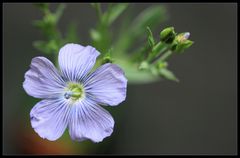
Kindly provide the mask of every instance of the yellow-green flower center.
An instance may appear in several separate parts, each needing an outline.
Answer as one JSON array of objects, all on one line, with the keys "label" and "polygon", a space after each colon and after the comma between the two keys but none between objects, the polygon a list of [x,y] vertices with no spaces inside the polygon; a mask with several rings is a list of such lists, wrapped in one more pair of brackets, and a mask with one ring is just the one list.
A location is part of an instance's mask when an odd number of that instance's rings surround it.
[{"label": "yellow-green flower center", "polygon": [[70,99],[74,101],[75,101],[84,97],[84,89],[82,85],[78,83],[69,82],[67,85],[67,86],[65,90],[64,96],[66,99]]}]

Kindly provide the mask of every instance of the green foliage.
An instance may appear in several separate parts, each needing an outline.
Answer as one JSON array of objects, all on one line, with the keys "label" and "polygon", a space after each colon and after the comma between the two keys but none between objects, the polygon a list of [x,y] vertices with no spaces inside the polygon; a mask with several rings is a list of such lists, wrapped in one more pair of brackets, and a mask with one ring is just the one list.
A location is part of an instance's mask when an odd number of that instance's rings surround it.
[{"label": "green foliage", "polygon": [[148,42],[150,47],[153,48],[155,44],[155,41],[152,33],[149,27],[147,27],[148,37]]},{"label": "green foliage", "polygon": [[35,41],[33,42],[33,46],[40,51],[47,54],[55,54],[56,57],[59,50],[65,43],[74,42],[79,42],[79,39],[77,35],[77,27],[75,23],[71,23],[68,27],[67,33],[65,37],[64,38],[62,34],[58,28],[57,25],[60,19],[63,14],[65,8],[65,4],[59,4],[57,7],[55,12],[51,12],[49,6],[49,4],[44,3],[36,4],[36,6],[40,9],[43,14],[43,18],[42,19],[33,21],[33,25],[41,31],[46,38],[46,40],[44,41]]},{"label": "green foliage", "polygon": [[119,4],[110,5],[112,4],[110,4],[108,9],[109,10],[105,12],[102,17],[102,23],[103,21],[104,25],[109,26],[125,11],[127,9],[128,5],[127,3],[123,3]]},{"label": "green foliage", "polygon": [[92,40],[92,45],[98,49],[103,55],[108,51],[111,46],[112,38],[112,34],[110,30],[110,28],[114,21],[127,9],[128,5],[129,4],[124,3],[118,4],[109,4],[107,10],[104,12],[102,12],[101,5],[98,3],[93,3],[92,5],[96,10],[98,17],[98,22],[96,28],[90,30],[90,36]]},{"label": "green foliage", "polygon": [[173,72],[172,72],[167,68],[168,64],[167,60],[174,54],[178,54],[182,52],[191,46],[193,42],[189,40],[188,39],[188,38],[190,34],[188,33],[182,33],[178,34],[175,32],[173,27],[170,27],[166,28],[160,32],[160,41],[156,43],[156,41],[154,40],[152,32],[148,26],[147,29],[147,36],[149,47],[148,51],[144,52],[148,55],[145,59],[139,58],[137,58],[139,63],[138,70],[139,68],[139,72],[143,71],[155,76],[161,77],[170,80],[178,82],[179,81]]},{"label": "green foliage", "polygon": [[[173,54],[181,54],[193,44],[193,41],[188,40],[190,33],[186,32],[180,33],[176,33],[173,27],[168,27],[159,32],[158,29],[161,23],[165,21],[168,17],[165,7],[159,5],[151,6],[140,12],[135,18],[130,15],[133,5],[125,3],[113,3],[107,4],[107,7],[103,12],[101,3],[91,3],[91,5],[96,11],[98,19],[95,27],[90,27],[89,31],[92,44],[101,54],[97,61],[95,68],[106,63],[114,63],[119,65],[124,71],[128,79],[129,83],[133,84],[140,83],[138,84],[154,82],[161,78],[174,81],[179,81],[172,71],[168,70],[168,61]],[[59,4],[55,12],[50,11],[49,4],[43,3],[42,4],[35,4],[43,14],[43,18],[39,20],[34,21],[35,26],[42,31],[46,38],[45,40],[35,41],[33,45],[40,51],[47,54],[57,54],[60,48],[67,43],[80,43],[81,45],[77,32],[77,23],[71,23],[68,27],[66,34],[62,34],[57,25],[63,13],[65,6],[64,4]],[[113,25],[122,15],[122,20],[120,23],[120,28],[113,27]],[[158,35],[158,39],[154,38],[154,34]]]},{"label": "green foliage", "polygon": [[80,41],[77,31],[77,24],[73,22],[69,24],[68,27],[67,31],[65,36],[64,43],[78,43]]},{"label": "green foliage", "polygon": [[187,32],[185,33],[180,33],[180,34],[176,36],[175,41],[174,40],[172,50],[178,52],[176,53],[181,53],[185,51],[183,50],[185,50],[191,46],[194,42],[190,40],[188,40],[188,36],[186,39],[186,35],[190,35],[191,34]]},{"label": "green foliage", "polygon": [[111,47],[106,54],[104,54],[102,62],[102,64],[109,63],[113,63],[112,53],[113,49]]},{"label": "green foliage", "polygon": [[179,81],[171,71],[165,68],[163,68],[159,69],[159,71],[160,75],[167,79],[171,80],[179,82],[177,81]]},{"label": "green foliage", "polygon": [[156,28],[161,23],[167,19],[167,16],[165,8],[161,6],[157,5],[158,6],[152,6],[142,11],[135,19],[131,20],[132,21],[127,28],[121,29],[124,31],[120,33],[120,37],[117,40],[115,46],[117,47],[115,47],[118,51],[123,52],[128,51],[135,43],[144,38],[146,27]]}]

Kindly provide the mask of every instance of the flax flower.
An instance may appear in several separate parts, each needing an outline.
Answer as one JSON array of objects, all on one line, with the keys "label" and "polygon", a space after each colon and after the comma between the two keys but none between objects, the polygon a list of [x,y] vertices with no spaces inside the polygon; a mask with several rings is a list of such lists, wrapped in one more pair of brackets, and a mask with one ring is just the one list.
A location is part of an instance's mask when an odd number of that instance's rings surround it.
[{"label": "flax flower", "polygon": [[96,58],[101,54],[96,49],[90,46],[85,47],[77,44],[67,44],[60,49],[58,59],[60,71],[57,70],[50,60],[44,57],[37,57],[33,58],[29,69],[25,74],[25,79],[23,86],[28,95],[43,99],[33,107],[30,113],[31,125],[40,137],[53,141],[61,137],[67,127],[72,139],[78,141],[89,139],[95,142],[101,142],[104,138],[109,136],[112,134],[114,126],[114,121],[110,113],[99,105],[112,106],[116,106],[126,99],[126,95],[127,79],[125,78],[124,73],[117,65],[109,63],[102,65],[93,72],[90,72],[96,62]]}]

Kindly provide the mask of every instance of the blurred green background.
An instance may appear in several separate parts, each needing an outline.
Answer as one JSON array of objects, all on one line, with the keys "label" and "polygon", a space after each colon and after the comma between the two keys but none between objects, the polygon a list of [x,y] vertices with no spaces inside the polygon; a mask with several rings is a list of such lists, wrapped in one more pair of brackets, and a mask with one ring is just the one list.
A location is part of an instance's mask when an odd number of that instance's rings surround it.
[{"label": "blurred green background", "polygon": [[[237,154],[237,4],[231,3],[216,4],[212,3],[192,3],[177,3],[161,4],[166,7],[169,16],[168,20],[158,27],[159,32],[165,27],[173,25],[178,32],[190,31],[191,39],[196,43],[182,55],[175,56],[169,61],[171,70],[179,77],[180,83],[163,80],[155,83],[140,85],[128,85],[126,101],[118,106],[105,108],[114,116],[115,126],[112,136],[106,138],[103,142],[96,144],[89,141],[77,142],[71,140],[67,130],[58,141],[52,142],[40,138],[31,127],[29,113],[31,109],[39,100],[28,96],[23,89],[24,73],[28,70],[32,58],[40,55],[45,56],[32,47],[32,42],[43,38],[40,32],[32,26],[31,21],[41,18],[41,13],[32,4],[4,3],[3,8],[3,154]],[[78,34],[82,45],[87,45],[89,40],[89,28],[95,26],[96,18],[95,12],[88,3],[68,3],[59,25],[60,29],[64,31],[68,23],[76,20],[78,24]],[[131,3],[132,14],[136,15],[142,10],[150,6],[160,4],[149,3]],[[53,9],[57,4],[52,4]]]}]

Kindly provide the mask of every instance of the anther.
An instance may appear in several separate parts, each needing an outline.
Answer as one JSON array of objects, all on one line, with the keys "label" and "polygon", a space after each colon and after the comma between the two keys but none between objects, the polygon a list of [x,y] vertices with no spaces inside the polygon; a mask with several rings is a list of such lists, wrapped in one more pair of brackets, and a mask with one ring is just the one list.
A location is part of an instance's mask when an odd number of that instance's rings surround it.
[{"label": "anther", "polygon": [[68,99],[72,96],[72,92],[66,92],[64,95],[65,98]]}]

